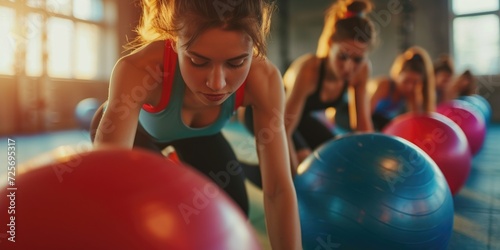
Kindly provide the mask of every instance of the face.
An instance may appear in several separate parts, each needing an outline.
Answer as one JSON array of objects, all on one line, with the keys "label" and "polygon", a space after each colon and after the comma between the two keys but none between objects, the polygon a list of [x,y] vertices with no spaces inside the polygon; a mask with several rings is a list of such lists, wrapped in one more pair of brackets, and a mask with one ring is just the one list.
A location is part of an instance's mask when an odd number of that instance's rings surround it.
[{"label": "face", "polygon": [[242,85],[248,74],[252,60],[253,50],[253,45],[251,39],[247,34],[237,31],[229,31],[218,28],[213,28],[205,31],[199,35],[189,48],[182,47],[188,39],[180,37],[176,46],[179,57],[178,61],[181,73],[189,91],[188,94],[192,94],[195,100],[203,105],[212,106],[219,105],[223,102]]},{"label": "face", "polygon": [[416,90],[418,86],[422,85],[423,83],[422,75],[417,72],[406,70],[407,71],[402,71],[397,78],[396,81],[397,86],[399,91],[405,96],[409,96],[413,94]]},{"label": "face", "polygon": [[444,71],[438,71],[435,76],[436,86],[438,89],[442,89],[446,88],[451,79],[452,75],[448,72]]},{"label": "face", "polygon": [[465,89],[470,85],[472,81],[467,77],[462,75],[463,76],[458,77],[456,81],[456,85],[460,90],[464,90]]},{"label": "face", "polygon": [[339,42],[334,42],[330,45],[329,56],[329,62],[332,69],[336,77],[342,80],[349,80],[352,76],[358,72],[362,65],[366,61],[366,57],[368,50],[368,44],[354,40],[347,40]]}]

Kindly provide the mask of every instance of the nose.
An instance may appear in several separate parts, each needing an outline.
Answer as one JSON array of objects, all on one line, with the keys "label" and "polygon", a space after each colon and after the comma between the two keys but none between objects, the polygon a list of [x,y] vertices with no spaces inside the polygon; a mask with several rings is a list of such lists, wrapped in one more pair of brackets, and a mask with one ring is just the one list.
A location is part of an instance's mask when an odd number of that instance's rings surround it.
[{"label": "nose", "polygon": [[218,91],[222,89],[226,86],[225,75],[222,66],[214,66],[207,80],[207,87],[214,91]]},{"label": "nose", "polygon": [[345,73],[352,73],[354,69],[355,64],[351,58],[350,58],[345,61],[344,66]]}]

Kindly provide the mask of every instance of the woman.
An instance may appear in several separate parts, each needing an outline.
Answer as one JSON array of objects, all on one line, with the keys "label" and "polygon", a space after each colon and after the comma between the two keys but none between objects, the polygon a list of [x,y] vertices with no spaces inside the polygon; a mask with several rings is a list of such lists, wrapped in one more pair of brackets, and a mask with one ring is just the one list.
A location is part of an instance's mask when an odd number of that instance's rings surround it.
[{"label": "woman", "polygon": [[423,48],[417,47],[411,47],[403,53],[397,56],[390,71],[390,77],[382,77],[374,80],[376,88],[371,98],[372,119],[376,130],[381,130],[395,117],[406,112],[430,112],[435,111],[436,103],[436,93],[433,66],[428,54]]},{"label": "woman", "polygon": [[284,107],[284,97],[282,81],[277,68],[265,58],[266,39],[272,6],[264,1],[239,1],[171,0],[143,0],[143,18],[137,30],[139,35],[134,44],[136,48],[132,53],[122,58],[116,63],[111,77],[107,107],[99,123],[94,142],[96,148],[116,147],[129,148],[135,147],[144,148],[161,154],[161,150],[172,145],[180,159],[214,180],[248,214],[248,201],[241,169],[233,151],[221,133],[221,129],[239,105],[251,105],[254,111],[255,131],[266,131],[266,136],[256,136],[256,141],[262,175],[265,211],[269,237],[273,249],[297,249],[301,247],[300,225],[295,190],[291,179],[290,166],[282,116]]},{"label": "woman", "polygon": [[[367,58],[368,51],[374,45],[375,33],[373,24],[366,16],[373,6],[367,1],[338,1],[327,10],[324,29],[319,41],[317,53],[305,55],[295,60],[285,74],[284,79],[287,95],[285,118],[287,133],[290,140],[294,140],[295,154],[292,147],[291,157],[297,157],[295,162],[300,162],[312,152],[318,146],[334,137],[333,131],[313,116],[314,112],[332,107],[337,109],[337,117],[341,116],[345,118],[349,130],[360,131],[372,131],[372,125],[369,115],[369,108],[366,93],[366,85],[370,70],[370,64]],[[336,119],[338,123],[342,119]]]},{"label": "woman", "polygon": [[434,62],[434,71],[436,87],[436,98],[437,104],[441,103],[446,101],[451,82],[454,75],[454,65],[451,57],[447,55],[442,55]]},{"label": "woman", "polygon": [[477,87],[476,80],[474,76],[470,70],[466,70],[454,80],[448,92],[447,91],[447,96],[446,100],[451,100],[456,99],[460,97],[466,96],[470,96],[476,94],[477,94]]}]

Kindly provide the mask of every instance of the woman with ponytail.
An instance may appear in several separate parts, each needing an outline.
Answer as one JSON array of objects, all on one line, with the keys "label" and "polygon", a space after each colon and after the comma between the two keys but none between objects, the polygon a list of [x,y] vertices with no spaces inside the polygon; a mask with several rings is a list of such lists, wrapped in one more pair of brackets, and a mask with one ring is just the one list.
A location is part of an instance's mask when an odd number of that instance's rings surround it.
[{"label": "woman with ponytail", "polygon": [[371,98],[371,106],[373,123],[376,130],[382,130],[392,119],[401,114],[407,112],[430,112],[435,111],[436,103],[436,93],[434,71],[432,62],[427,52],[423,48],[417,47],[412,47],[396,57],[390,72],[390,77],[381,77],[374,80],[375,90]]},{"label": "woman with ponytail", "polygon": [[130,46],[132,52],[118,60],[112,73],[109,89],[108,101],[96,117],[94,145],[97,150],[110,147],[133,148],[143,148],[160,154],[168,145],[174,148],[180,160],[209,177],[237,203],[244,214],[249,212],[248,199],[241,166],[228,142],[220,131],[233,114],[236,107],[252,105],[254,113],[256,135],[260,131],[266,131],[266,137],[255,137],[262,176],[264,202],[267,231],[273,249],[301,249],[301,236],[296,195],[291,177],[285,128],[282,118],[285,104],[284,89],[280,72],[266,57],[266,37],[268,33],[273,5],[263,0],[218,1],[198,0],[142,0],[143,15],[137,31],[139,36]]},{"label": "woman with ponytail", "polygon": [[346,117],[343,125],[340,119],[336,119],[336,127],[344,125],[344,129],[356,131],[372,131],[366,88],[367,80],[370,74],[370,63],[367,58],[367,54],[374,44],[375,38],[375,32],[374,25],[366,15],[372,10],[372,2],[366,1],[341,0],[334,3],[326,12],[324,29],[320,37],[316,54],[309,54],[302,56],[294,61],[284,75],[284,80],[287,91],[286,114],[285,119],[288,138],[294,142],[291,148],[292,161],[300,162],[321,144],[335,137],[331,129],[312,115],[316,111],[322,111],[331,107],[336,108],[336,117]]}]

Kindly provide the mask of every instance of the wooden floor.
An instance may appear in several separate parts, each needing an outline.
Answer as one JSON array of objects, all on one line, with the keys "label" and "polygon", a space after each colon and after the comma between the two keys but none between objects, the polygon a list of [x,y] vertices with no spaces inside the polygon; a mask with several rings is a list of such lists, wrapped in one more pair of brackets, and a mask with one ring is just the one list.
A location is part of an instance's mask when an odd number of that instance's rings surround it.
[{"label": "wooden floor", "polygon": [[[448,249],[454,249],[487,250],[500,249],[500,145],[500,124],[490,124],[483,148],[474,158],[471,174],[464,188],[454,197],[455,211],[454,229]],[[34,160],[39,161],[49,160],[50,156],[58,153],[63,153],[69,150],[86,150],[90,148],[90,143],[87,133],[82,130],[74,130],[28,136],[11,136],[16,142],[19,170],[27,163]],[[255,162],[256,158],[253,140],[239,124],[231,123],[224,130],[224,134],[228,137],[239,158],[248,162]],[[247,182],[251,205],[250,212],[250,221],[254,226],[264,249],[270,249],[265,229],[265,222],[262,199],[262,192],[251,183]],[[0,162],[6,162],[7,153],[7,138],[1,137],[0,142]],[[7,169],[0,169],[0,184],[6,179],[5,174]]]}]

